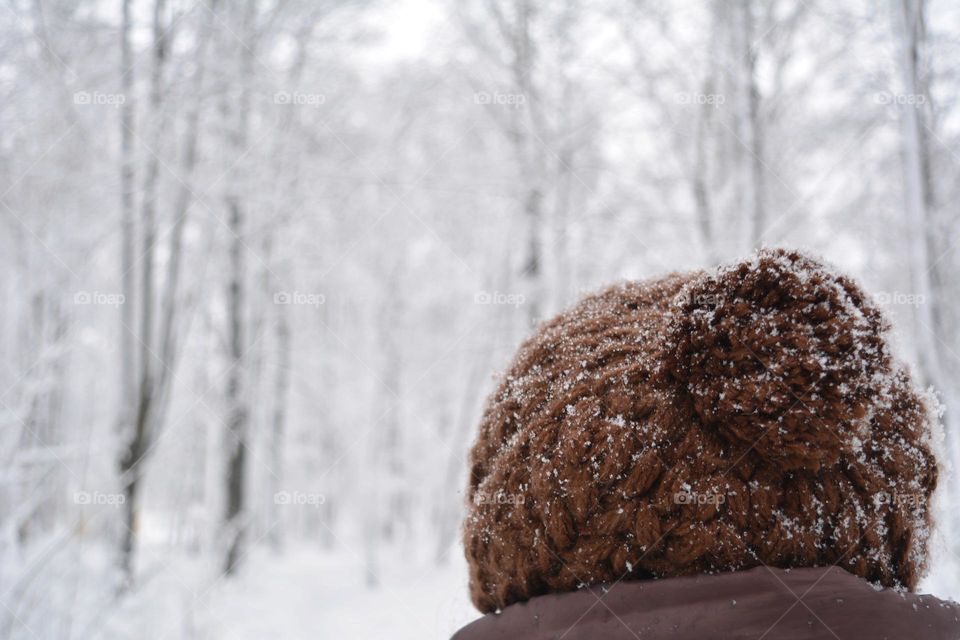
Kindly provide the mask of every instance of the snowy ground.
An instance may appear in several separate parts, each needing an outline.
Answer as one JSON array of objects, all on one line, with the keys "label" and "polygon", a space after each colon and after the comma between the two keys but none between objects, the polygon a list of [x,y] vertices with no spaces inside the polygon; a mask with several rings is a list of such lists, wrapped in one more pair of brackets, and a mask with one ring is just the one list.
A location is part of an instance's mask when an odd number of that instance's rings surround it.
[{"label": "snowy ground", "polygon": [[359,558],[345,558],[302,549],[282,563],[273,563],[266,552],[254,559],[241,580],[224,588],[212,598],[209,614],[214,621],[212,638],[261,638],[272,637],[296,639],[333,638],[396,639],[449,638],[456,629],[478,616],[467,598],[465,562],[458,556],[442,568],[428,565],[414,566],[398,557],[397,562],[384,565],[379,573],[381,584],[374,588],[367,587]]},{"label": "snowy ground", "polygon": [[[465,563],[459,548],[451,548],[443,565],[437,566],[428,547],[383,549],[376,572],[379,584],[373,588],[368,584],[361,555],[341,548],[329,551],[306,545],[290,546],[282,555],[260,545],[248,556],[242,572],[232,580],[223,579],[216,567],[193,555],[171,555],[171,548],[160,545],[145,548],[139,588],[116,607],[111,596],[109,573],[111,554],[96,546],[77,547],[71,544],[69,550],[49,559],[37,583],[13,608],[18,622],[2,635],[12,638],[80,638],[156,640],[202,639],[211,640],[348,638],[406,640],[448,640],[454,631],[479,616],[468,601]],[[960,560],[944,548],[947,531],[935,534],[930,575],[921,586],[921,591],[956,600],[960,599]]]},{"label": "snowy ground", "polygon": [[368,586],[361,557],[340,551],[328,552],[302,545],[279,555],[266,548],[259,548],[248,557],[242,573],[233,580],[220,579],[210,567],[201,567],[194,560],[164,561],[147,570],[147,582],[120,609],[107,611],[107,618],[92,620],[93,633],[76,637],[169,639],[198,638],[214,640],[350,638],[403,640],[448,639],[458,628],[479,616],[467,599],[466,566],[460,552],[449,552],[447,562],[439,567],[431,560],[420,561],[419,554],[404,550],[382,555],[389,559],[377,569],[378,586]]}]

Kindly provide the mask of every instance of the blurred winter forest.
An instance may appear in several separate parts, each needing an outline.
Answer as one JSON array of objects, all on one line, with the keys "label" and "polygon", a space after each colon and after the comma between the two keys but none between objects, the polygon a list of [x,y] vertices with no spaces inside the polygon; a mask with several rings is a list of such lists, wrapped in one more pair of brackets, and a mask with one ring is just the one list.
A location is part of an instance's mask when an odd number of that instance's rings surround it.
[{"label": "blurred winter forest", "polygon": [[[459,539],[467,449],[493,379],[534,323],[605,283],[718,264],[768,244],[806,247],[858,276],[894,321],[898,350],[945,405],[942,457],[960,463],[960,208],[960,6],[946,0],[714,0],[659,2],[648,0],[302,0],[4,0],[0,9],[0,355],[0,638],[443,637],[472,618]],[[942,477],[932,574],[923,587],[945,597],[960,595],[956,474],[952,465]]]}]

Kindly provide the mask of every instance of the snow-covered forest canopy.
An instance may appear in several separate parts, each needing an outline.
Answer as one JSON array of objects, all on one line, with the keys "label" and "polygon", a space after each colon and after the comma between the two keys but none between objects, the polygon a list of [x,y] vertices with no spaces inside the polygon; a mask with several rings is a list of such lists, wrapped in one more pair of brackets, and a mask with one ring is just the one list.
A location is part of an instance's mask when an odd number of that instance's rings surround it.
[{"label": "snow-covered forest canopy", "polygon": [[476,615],[469,606],[459,537],[468,447],[491,385],[530,328],[593,289],[621,279],[713,266],[770,244],[805,247],[857,276],[893,321],[897,349],[944,406],[943,462],[931,575],[923,587],[945,597],[960,595],[960,481],[960,246],[960,6],[946,0],[853,1],[451,0],[5,0],[0,7],[0,354],[0,638],[443,637]]}]

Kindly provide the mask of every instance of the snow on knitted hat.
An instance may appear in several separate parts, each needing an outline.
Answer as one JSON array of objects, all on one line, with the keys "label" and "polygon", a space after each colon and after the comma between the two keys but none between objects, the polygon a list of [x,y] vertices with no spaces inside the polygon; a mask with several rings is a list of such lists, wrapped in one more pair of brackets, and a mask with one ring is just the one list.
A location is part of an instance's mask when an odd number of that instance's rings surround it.
[{"label": "snow on knitted hat", "polygon": [[469,498],[464,533],[473,602],[484,613],[542,594],[568,591],[589,584],[744,569],[761,565],[784,568],[835,565],[882,585],[912,589],[921,575],[926,553],[930,495],[936,485],[937,469],[929,444],[933,415],[903,367],[893,359],[886,338],[887,322],[854,281],[795,251],[763,250],[751,258],[713,272],[696,272],[619,285],[589,297],[545,324],[524,343],[487,405],[470,458]]}]

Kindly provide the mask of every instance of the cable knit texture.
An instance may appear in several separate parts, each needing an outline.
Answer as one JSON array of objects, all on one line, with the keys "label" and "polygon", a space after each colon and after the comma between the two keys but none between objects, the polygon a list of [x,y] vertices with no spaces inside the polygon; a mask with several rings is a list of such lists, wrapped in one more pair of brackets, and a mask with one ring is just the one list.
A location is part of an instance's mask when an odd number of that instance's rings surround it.
[{"label": "cable knit texture", "polygon": [[469,499],[464,535],[473,603],[485,613],[538,595],[575,590],[583,585],[744,569],[761,565],[790,568],[836,565],[883,586],[913,589],[922,573],[928,537],[928,501],[938,479],[930,445],[930,428],[936,417],[888,347],[884,317],[853,281],[797,251],[763,250],[748,260],[710,272],[696,272],[619,285],[591,296],[545,324],[524,343],[487,404],[470,458]]}]

